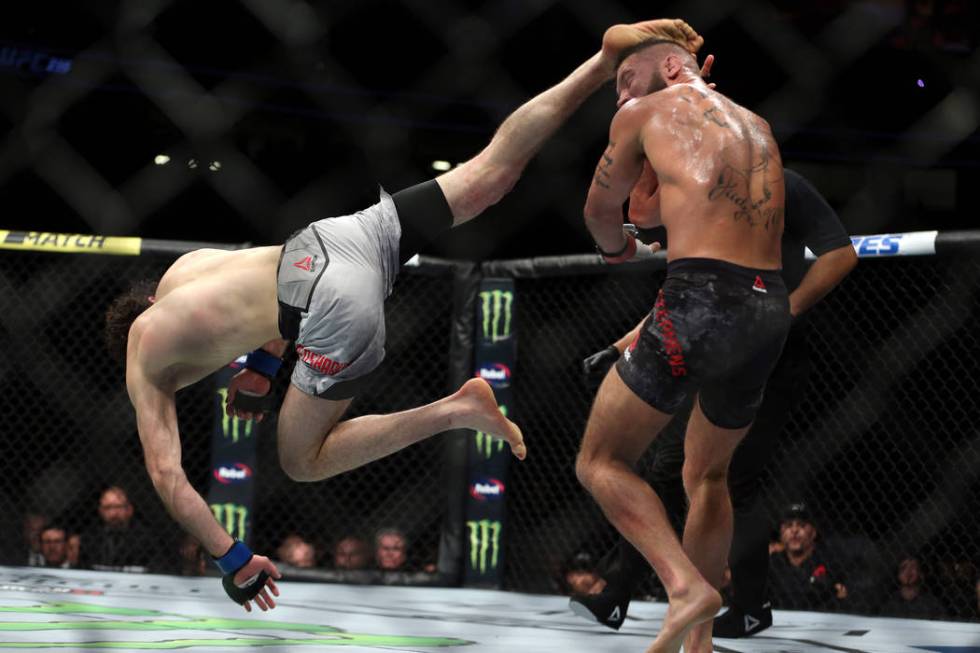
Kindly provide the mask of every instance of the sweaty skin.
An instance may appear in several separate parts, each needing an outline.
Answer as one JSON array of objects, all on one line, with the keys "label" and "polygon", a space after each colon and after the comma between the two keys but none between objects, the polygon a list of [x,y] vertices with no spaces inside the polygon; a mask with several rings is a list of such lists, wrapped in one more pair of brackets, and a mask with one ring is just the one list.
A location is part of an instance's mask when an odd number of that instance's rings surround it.
[{"label": "sweaty skin", "polygon": [[697,74],[685,69],[678,74],[678,81],[664,89],[642,97],[630,97],[630,88],[644,72],[634,56],[627,59],[619,70],[617,80],[622,106],[612,122],[608,147],[599,162],[585,208],[587,225],[603,251],[618,251],[622,246],[622,204],[633,190],[631,205],[645,199],[644,211],[631,210],[630,217],[637,226],[648,227],[664,224],[670,235],[669,260],[692,257],[712,258],[760,269],[779,269],[784,201],[781,157],[767,122],[707,86]]}]

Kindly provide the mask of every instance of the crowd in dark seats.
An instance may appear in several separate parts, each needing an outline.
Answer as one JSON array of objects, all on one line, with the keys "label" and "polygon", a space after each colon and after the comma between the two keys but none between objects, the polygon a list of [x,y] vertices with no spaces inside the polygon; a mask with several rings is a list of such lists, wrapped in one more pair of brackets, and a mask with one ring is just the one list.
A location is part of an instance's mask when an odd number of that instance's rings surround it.
[{"label": "crowd in dark seats", "polygon": [[[799,503],[788,506],[774,530],[775,538],[770,542],[769,597],[774,609],[843,612],[909,619],[966,619],[980,621],[980,578],[974,565],[967,562],[931,562],[914,553],[906,552],[886,561],[870,539],[861,537],[825,538],[806,504]],[[588,552],[577,552],[560,565],[555,585],[565,594],[596,594],[604,585],[595,560]],[[662,599],[666,598],[655,587],[651,597]],[[721,589],[724,598],[730,574],[726,569],[726,584]]]},{"label": "crowd in dark seats", "polygon": [[[980,619],[980,577],[974,564],[962,561],[930,561],[908,551],[883,567],[875,546],[866,538],[832,539],[823,536],[814,517],[804,504],[793,504],[783,513],[770,546],[769,592],[774,609],[850,612],[913,619]],[[201,576],[216,573],[201,545],[191,536],[183,533],[169,559],[156,558],[158,547],[147,527],[141,523],[125,489],[114,485],[100,492],[94,524],[79,531],[73,524],[57,521],[37,510],[24,513],[22,553],[15,562],[32,567],[137,572],[161,572],[187,576]],[[357,533],[346,533],[332,540],[314,540],[294,531],[283,535],[273,553],[286,576],[309,572],[306,578],[371,583],[401,582],[426,584],[428,576],[435,580],[435,562],[415,563],[408,537],[397,527],[380,527],[371,540]],[[579,551],[561,566],[556,584],[564,594],[599,592],[603,584],[592,555]]]}]

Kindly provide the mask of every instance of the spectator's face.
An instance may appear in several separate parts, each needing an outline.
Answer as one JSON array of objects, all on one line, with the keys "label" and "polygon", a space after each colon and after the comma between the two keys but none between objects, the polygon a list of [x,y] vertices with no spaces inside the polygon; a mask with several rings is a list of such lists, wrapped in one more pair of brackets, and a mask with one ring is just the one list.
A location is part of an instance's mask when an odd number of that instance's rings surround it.
[{"label": "spectator's face", "polygon": [[81,542],[81,538],[79,534],[73,534],[68,537],[67,542],[67,559],[72,566],[77,566],[79,559]]},{"label": "spectator's face", "polygon": [[54,528],[49,528],[40,533],[41,552],[44,557],[46,565],[51,566],[59,566],[64,563],[67,558],[67,540],[65,530]]},{"label": "spectator's face", "polygon": [[792,555],[808,554],[812,552],[816,536],[816,530],[813,525],[808,522],[797,519],[792,519],[782,523],[780,531],[780,536],[781,542],[784,546],[786,551]]},{"label": "spectator's face", "polygon": [[24,517],[24,539],[30,550],[35,552],[40,551],[40,533],[47,520],[44,515],[29,513]]},{"label": "spectator's face", "polygon": [[121,530],[127,528],[133,514],[133,509],[125,493],[117,489],[110,489],[103,493],[100,499],[99,508],[99,514],[101,519],[109,528]]},{"label": "spectator's face", "polygon": [[922,579],[921,570],[918,560],[912,559],[906,559],[901,562],[898,569],[898,580],[901,585],[907,587],[914,587],[919,585]]},{"label": "spectator's face", "polygon": [[389,533],[380,536],[377,541],[376,556],[378,567],[383,570],[398,570],[406,563],[406,551],[407,547],[405,541],[400,535]]},{"label": "spectator's face", "polygon": [[587,594],[599,579],[597,575],[594,571],[586,570],[571,570],[565,573],[565,580],[570,592],[580,594]]},{"label": "spectator's face", "polygon": [[279,559],[284,562],[295,567],[308,568],[315,566],[315,550],[312,544],[311,544],[298,535],[289,535],[280,546],[278,552]]},{"label": "spectator's face", "polygon": [[348,569],[353,570],[366,568],[369,561],[369,553],[368,544],[363,540],[356,538],[344,538],[337,543],[334,554],[334,564],[337,569]]}]

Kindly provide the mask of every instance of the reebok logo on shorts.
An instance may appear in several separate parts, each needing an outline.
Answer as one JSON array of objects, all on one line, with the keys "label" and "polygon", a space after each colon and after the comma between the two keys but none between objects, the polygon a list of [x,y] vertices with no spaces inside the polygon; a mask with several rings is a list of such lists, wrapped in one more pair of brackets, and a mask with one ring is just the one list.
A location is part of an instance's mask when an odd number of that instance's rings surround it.
[{"label": "reebok logo on shorts", "polygon": [[330,376],[337,374],[346,368],[349,367],[350,363],[335,361],[324,355],[313,352],[307,349],[301,345],[297,345],[296,349],[300,360],[305,364],[323,374]]},{"label": "reebok logo on shorts", "polygon": [[293,263],[293,267],[309,272],[313,271],[314,265],[313,257],[308,255],[304,258],[300,260]]},{"label": "reebok logo on shorts", "polygon": [[752,287],[753,290],[759,292],[764,293],[768,293],[765,285],[761,277],[757,275],[754,283]]}]

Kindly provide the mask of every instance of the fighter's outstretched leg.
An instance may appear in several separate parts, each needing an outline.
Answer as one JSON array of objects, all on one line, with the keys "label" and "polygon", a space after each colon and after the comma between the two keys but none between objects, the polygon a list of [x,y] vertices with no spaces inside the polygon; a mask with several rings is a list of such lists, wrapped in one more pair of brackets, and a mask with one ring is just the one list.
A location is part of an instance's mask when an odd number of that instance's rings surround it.
[{"label": "fighter's outstretched leg", "polygon": [[470,379],[455,393],[422,407],[385,415],[369,415],[339,422],[351,400],[333,401],[308,395],[290,386],[279,417],[278,444],[281,466],[290,477],[298,481],[317,481],[351,470],[391,454],[437,433],[458,428],[472,428],[508,442],[515,456],[522,459],[526,456],[526,449],[520,429],[500,412],[490,386],[481,379]]}]

